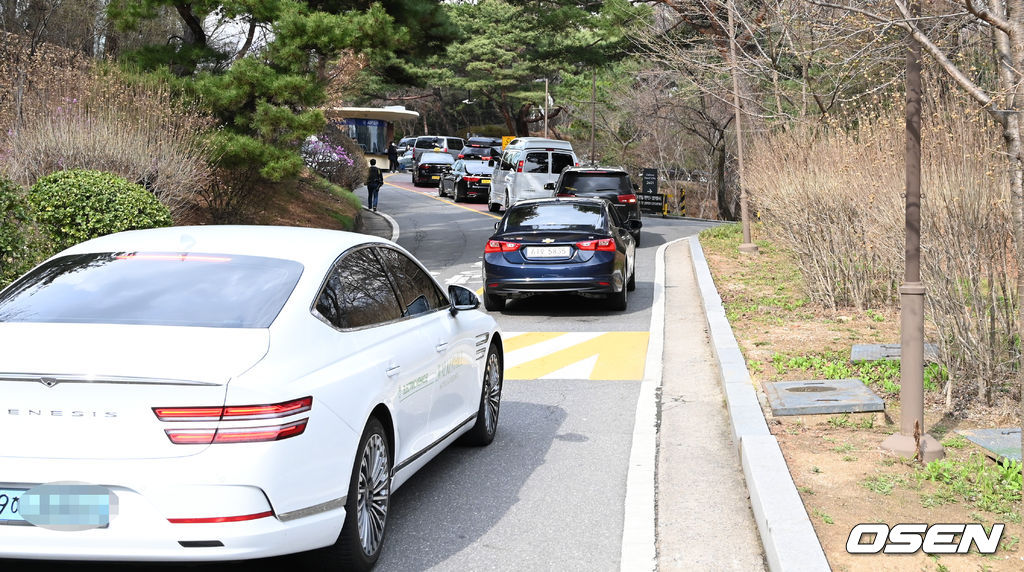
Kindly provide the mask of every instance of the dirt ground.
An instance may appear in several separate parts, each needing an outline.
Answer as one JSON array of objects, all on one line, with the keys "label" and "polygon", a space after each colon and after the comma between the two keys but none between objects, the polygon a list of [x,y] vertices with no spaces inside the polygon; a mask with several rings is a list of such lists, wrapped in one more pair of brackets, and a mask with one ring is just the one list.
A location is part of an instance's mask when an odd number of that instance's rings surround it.
[{"label": "dirt ground", "polygon": [[[1020,522],[1020,503],[991,495],[977,496],[961,480],[952,485],[928,478],[932,474],[947,474],[961,469],[970,480],[997,466],[982,455],[981,450],[955,433],[960,428],[1016,426],[1011,410],[976,409],[962,420],[943,415],[940,389],[926,392],[926,431],[944,443],[948,461],[930,469],[882,450],[878,445],[899,428],[899,395],[872,386],[886,401],[886,414],[824,415],[776,418],[766,411],[769,426],[780,444],[811,521],[834,571],[886,570],[963,570],[1024,571],[1024,529]],[[847,362],[853,343],[899,343],[898,311],[829,310],[810,304],[802,290],[799,273],[787,255],[766,242],[760,242],[761,255],[741,258],[736,249],[739,238],[723,234],[701,240],[729,318],[756,384],[779,380],[822,379],[821,370],[793,367],[793,358],[824,356],[832,362]],[[858,523],[965,523],[1006,524],[998,550],[992,556],[976,553],[929,556],[920,552],[908,555],[849,555],[845,547],[852,528]]]}]

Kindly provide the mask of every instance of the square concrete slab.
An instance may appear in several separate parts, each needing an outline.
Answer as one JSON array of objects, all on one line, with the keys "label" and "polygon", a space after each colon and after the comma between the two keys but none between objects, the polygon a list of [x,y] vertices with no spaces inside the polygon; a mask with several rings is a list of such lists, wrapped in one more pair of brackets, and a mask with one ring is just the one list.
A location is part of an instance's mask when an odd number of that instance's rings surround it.
[{"label": "square concrete slab", "polygon": [[[879,360],[899,360],[901,355],[901,348],[900,344],[856,344],[852,347],[850,360],[854,363],[878,361]],[[938,362],[938,349],[936,344],[932,343],[924,343],[924,356],[926,362]]]},{"label": "square concrete slab", "polygon": [[838,380],[824,380],[769,382],[764,384],[764,390],[775,416],[817,414],[851,413],[884,411],[884,401],[859,379],[840,379]]},{"label": "square concrete slab", "polygon": [[981,429],[959,430],[957,432],[976,444],[985,449],[996,459],[1006,458],[1021,461],[1021,428],[995,428],[993,429]]}]

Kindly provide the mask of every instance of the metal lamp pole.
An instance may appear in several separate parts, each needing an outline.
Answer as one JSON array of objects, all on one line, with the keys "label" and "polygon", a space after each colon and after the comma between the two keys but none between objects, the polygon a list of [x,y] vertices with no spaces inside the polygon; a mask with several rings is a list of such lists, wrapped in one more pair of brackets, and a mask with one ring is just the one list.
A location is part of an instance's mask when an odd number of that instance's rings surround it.
[{"label": "metal lamp pole", "polygon": [[[901,408],[900,432],[885,439],[880,446],[904,457],[926,462],[944,457],[942,445],[924,431],[923,381],[924,355],[924,301],[925,289],[920,276],[921,132],[922,87],[921,80],[921,47],[911,34],[908,38],[906,90],[906,162],[905,223],[906,229],[904,282],[900,288],[901,314],[901,356],[900,360],[901,380],[900,400]],[[920,0],[911,0],[909,8],[913,19],[920,14]]]},{"label": "metal lamp pole", "polygon": [[728,21],[730,41],[730,52],[732,83],[733,81],[734,118],[737,142],[737,158],[738,178],[740,190],[740,203],[742,234],[742,242],[738,248],[741,253],[748,254],[758,254],[758,246],[752,242],[746,191],[743,180],[743,146],[741,122],[741,113],[738,80],[735,34],[735,27],[733,15],[734,5],[733,0],[730,0],[728,6]]},{"label": "metal lamp pole", "polygon": [[549,99],[548,90],[548,78],[544,78],[545,86],[544,114],[544,137],[547,138],[548,136],[548,103]]}]

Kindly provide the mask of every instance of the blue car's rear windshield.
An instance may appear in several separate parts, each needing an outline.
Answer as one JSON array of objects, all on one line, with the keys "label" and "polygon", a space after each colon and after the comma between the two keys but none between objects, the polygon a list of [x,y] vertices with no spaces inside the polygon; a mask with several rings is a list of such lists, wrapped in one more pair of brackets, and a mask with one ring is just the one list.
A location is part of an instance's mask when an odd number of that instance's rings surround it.
[{"label": "blue car's rear windshield", "polygon": [[530,232],[548,230],[600,230],[605,228],[605,219],[603,210],[600,205],[593,203],[574,203],[544,202],[538,203],[516,205],[511,208],[504,219],[501,227],[503,232]]},{"label": "blue car's rear windshield", "polygon": [[266,328],[273,322],[294,288],[303,270],[301,263],[282,259],[235,255],[157,252],[120,252],[79,254],[59,257],[31,271],[0,293],[0,322],[88,323],[240,328]]}]

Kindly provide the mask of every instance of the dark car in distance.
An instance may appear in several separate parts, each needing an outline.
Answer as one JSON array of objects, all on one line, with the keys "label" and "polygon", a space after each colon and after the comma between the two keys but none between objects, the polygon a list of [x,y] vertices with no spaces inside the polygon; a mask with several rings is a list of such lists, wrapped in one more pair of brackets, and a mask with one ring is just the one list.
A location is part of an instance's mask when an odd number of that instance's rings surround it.
[{"label": "dark car in distance", "polygon": [[441,176],[449,170],[455,161],[450,154],[439,152],[425,152],[420,157],[418,162],[414,164],[411,175],[413,186],[436,185],[440,183]]},{"label": "dark car in distance", "polygon": [[466,139],[465,146],[459,154],[457,158],[461,159],[480,160],[486,161],[495,160],[501,155],[502,142],[500,138],[496,138],[479,136],[473,136]]},{"label": "dark car in distance", "polygon": [[[609,167],[570,167],[562,171],[556,182],[545,185],[545,189],[554,191],[555,196],[569,197],[573,196],[601,198],[610,202],[621,220],[641,220],[641,212],[636,194],[636,185],[632,183],[628,172],[621,168]],[[639,226],[632,234],[638,245],[640,240]]]},{"label": "dark car in distance", "polygon": [[494,153],[495,149],[488,147],[479,147],[470,145],[466,145],[461,151],[457,158],[462,159],[488,162],[496,155]]},{"label": "dark car in distance", "polygon": [[485,201],[488,193],[490,180],[493,169],[484,161],[458,159],[454,164],[451,169],[441,175],[438,192],[439,196],[451,196],[455,202],[461,202],[471,199],[481,199]]},{"label": "dark car in distance", "polygon": [[627,305],[627,291],[635,290],[635,241],[630,233],[640,230],[642,222],[631,219],[620,223],[608,201],[596,198],[557,198],[523,200],[508,208],[503,217],[495,226],[496,230],[485,245],[483,267],[484,288],[483,296],[486,309],[490,311],[502,310],[507,299],[549,293],[573,293],[587,297],[604,298],[609,309],[623,311]]}]

